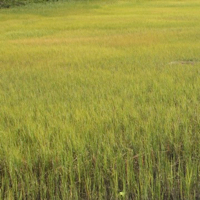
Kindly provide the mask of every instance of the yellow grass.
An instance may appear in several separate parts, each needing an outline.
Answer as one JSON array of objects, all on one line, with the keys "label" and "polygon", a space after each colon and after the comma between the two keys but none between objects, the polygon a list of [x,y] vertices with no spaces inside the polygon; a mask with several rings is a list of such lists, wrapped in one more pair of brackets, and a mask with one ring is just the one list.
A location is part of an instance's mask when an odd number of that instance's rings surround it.
[{"label": "yellow grass", "polygon": [[200,172],[200,133],[200,47],[200,4],[198,0],[175,1],[116,1],[82,2],[61,2],[41,4],[31,4],[21,7],[0,10],[0,195],[0,199],[103,199],[200,199]]}]

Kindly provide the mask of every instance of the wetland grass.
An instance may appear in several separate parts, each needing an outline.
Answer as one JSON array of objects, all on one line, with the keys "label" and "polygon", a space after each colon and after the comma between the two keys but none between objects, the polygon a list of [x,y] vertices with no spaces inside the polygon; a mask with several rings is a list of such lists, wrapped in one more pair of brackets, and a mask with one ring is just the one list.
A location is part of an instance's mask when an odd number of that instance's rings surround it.
[{"label": "wetland grass", "polygon": [[118,199],[145,199],[180,199],[195,200],[200,198],[200,74],[200,62],[182,64],[176,63],[169,65],[170,62],[177,61],[200,60],[200,39],[199,35],[200,27],[200,1],[176,1],[153,1],[77,2],[62,2],[46,4],[29,5],[22,7],[0,10],[0,195],[0,199],[61,199],[74,200],[89,199],[93,200]]}]

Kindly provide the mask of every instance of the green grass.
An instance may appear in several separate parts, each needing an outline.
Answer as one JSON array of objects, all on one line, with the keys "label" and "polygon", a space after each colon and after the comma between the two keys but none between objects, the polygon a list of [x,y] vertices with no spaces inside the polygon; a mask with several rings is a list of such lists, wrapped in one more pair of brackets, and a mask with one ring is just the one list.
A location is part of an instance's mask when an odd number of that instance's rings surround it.
[{"label": "green grass", "polygon": [[196,0],[175,1],[139,1],[63,2],[43,4],[32,4],[22,7],[0,10],[0,199],[61,199],[74,200],[89,199],[93,200],[142,199],[175,199],[196,200],[200,198],[200,64],[200,2]]}]

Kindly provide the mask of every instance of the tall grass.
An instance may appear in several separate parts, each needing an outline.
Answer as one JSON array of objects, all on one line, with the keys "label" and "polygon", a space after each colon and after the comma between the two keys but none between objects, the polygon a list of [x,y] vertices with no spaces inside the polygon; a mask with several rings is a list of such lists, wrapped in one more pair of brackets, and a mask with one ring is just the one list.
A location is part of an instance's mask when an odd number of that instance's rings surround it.
[{"label": "tall grass", "polygon": [[147,2],[141,3],[124,1],[112,3],[96,2],[84,4],[80,2],[76,4],[60,2],[56,4],[42,5],[32,5],[21,8],[15,8],[0,11],[0,161],[0,199],[7,199],[115,199],[200,199],[200,192],[200,106],[200,58],[199,39],[200,24],[199,1],[191,1]]}]

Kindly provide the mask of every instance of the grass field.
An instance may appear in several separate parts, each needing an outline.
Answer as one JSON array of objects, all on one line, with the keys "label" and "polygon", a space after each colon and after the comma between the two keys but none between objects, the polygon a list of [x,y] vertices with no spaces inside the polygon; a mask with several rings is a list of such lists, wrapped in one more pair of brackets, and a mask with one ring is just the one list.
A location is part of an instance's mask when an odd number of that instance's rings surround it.
[{"label": "grass field", "polygon": [[116,1],[82,2],[62,2],[42,4],[31,4],[21,7],[0,10],[0,199],[29,199],[48,200],[52,199],[75,200],[115,200],[119,199],[136,200],[161,199],[168,200],[200,200],[200,11],[200,2],[196,0],[176,1]]}]

